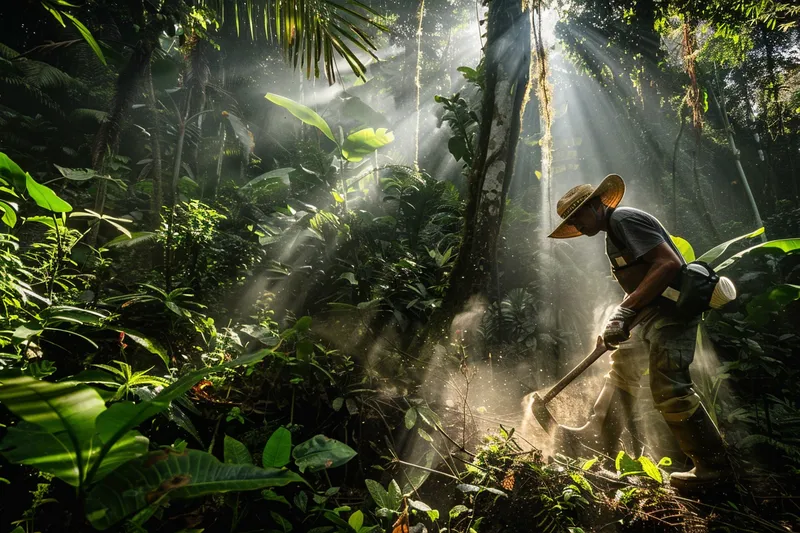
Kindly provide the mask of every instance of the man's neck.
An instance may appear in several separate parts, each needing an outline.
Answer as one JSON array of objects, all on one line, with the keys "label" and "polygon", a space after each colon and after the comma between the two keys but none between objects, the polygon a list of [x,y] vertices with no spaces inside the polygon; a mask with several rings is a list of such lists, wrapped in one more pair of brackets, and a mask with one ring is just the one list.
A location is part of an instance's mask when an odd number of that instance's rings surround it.
[{"label": "man's neck", "polygon": [[613,213],[613,209],[611,209],[606,206],[601,206],[602,213],[600,223],[600,230],[606,232],[608,231],[609,224],[611,213]]}]

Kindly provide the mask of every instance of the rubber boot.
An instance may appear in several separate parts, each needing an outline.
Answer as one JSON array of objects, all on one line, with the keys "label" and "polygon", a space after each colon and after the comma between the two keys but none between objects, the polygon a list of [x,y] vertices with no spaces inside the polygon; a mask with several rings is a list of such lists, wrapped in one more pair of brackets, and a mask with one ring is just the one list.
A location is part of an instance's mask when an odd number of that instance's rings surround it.
[{"label": "rubber boot", "polygon": [[667,422],[677,440],[682,451],[691,458],[695,467],[686,472],[673,473],[670,477],[670,484],[679,491],[686,493],[705,489],[712,486],[729,482],[732,477],[733,472],[725,451],[725,447],[719,432],[702,404],[690,418],[682,422]]},{"label": "rubber boot", "polygon": [[[634,396],[606,381],[594,405],[588,422],[580,427],[559,426],[555,438],[556,449],[570,456],[575,456],[590,449],[599,452],[612,455],[617,453],[621,449],[619,441],[625,426],[633,428],[633,414]],[[630,432],[635,435],[635,431]]]}]

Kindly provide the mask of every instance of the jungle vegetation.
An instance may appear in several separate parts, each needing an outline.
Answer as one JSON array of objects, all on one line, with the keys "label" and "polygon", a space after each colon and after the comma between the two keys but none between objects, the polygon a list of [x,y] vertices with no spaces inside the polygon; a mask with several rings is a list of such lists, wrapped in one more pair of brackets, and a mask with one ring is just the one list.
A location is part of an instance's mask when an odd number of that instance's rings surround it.
[{"label": "jungle vegetation", "polygon": [[[800,11],[792,0],[582,0],[549,2],[526,0],[24,0],[0,6],[0,381],[0,530],[16,533],[79,531],[394,533],[416,532],[789,531],[800,526]],[[524,395],[551,385],[592,348],[603,312],[620,297],[597,243],[547,241],[559,196],[576,183],[597,182],[612,171],[626,178],[629,204],[654,213],[675,236],[686,259],[703,258],[735,282],[740,296],[727,308],[707,313],[698,346],[715,347],[692,367],[697,387],[730,448],[737,473],[736,489],[702,501],[679,496],[669,487],[668,472],[687,468],[687,459],[662,435],[643,449],[570,457],[549,451],[526,414]],[[577,408],[560,412],[578,419],[589,411],[588,391],[569,390]],[[657,413],[645,407],[639,416],[658,436]]]}]

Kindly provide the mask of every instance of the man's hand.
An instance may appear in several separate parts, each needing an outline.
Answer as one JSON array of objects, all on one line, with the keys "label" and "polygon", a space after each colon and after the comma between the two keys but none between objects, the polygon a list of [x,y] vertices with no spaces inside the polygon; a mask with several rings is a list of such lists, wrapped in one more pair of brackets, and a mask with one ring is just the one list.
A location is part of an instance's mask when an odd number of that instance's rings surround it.
[{"label": "man's hand", "polygon": [[633,320],[637,313],[633,310],[619,305],[608,320],[603,333],[603,339],[607,346],[615,348],[622,342],[630,339],[630,327]]}]

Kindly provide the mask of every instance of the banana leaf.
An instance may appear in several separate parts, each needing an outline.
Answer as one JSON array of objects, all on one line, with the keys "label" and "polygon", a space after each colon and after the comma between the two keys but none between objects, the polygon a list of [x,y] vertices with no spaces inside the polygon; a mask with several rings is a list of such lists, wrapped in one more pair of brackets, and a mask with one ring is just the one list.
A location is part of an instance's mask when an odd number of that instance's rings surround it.
[{"label": "banana leaf", "polygon": [[800,239],[783,239],[781,240],[769,241],[752,247],[736,254],[725,261],[715,268],[716,271],[720,271],[728,267],[747,255],[757,250],[779,250],[785,253],[789,253],[797,251],[800,247]]}]

